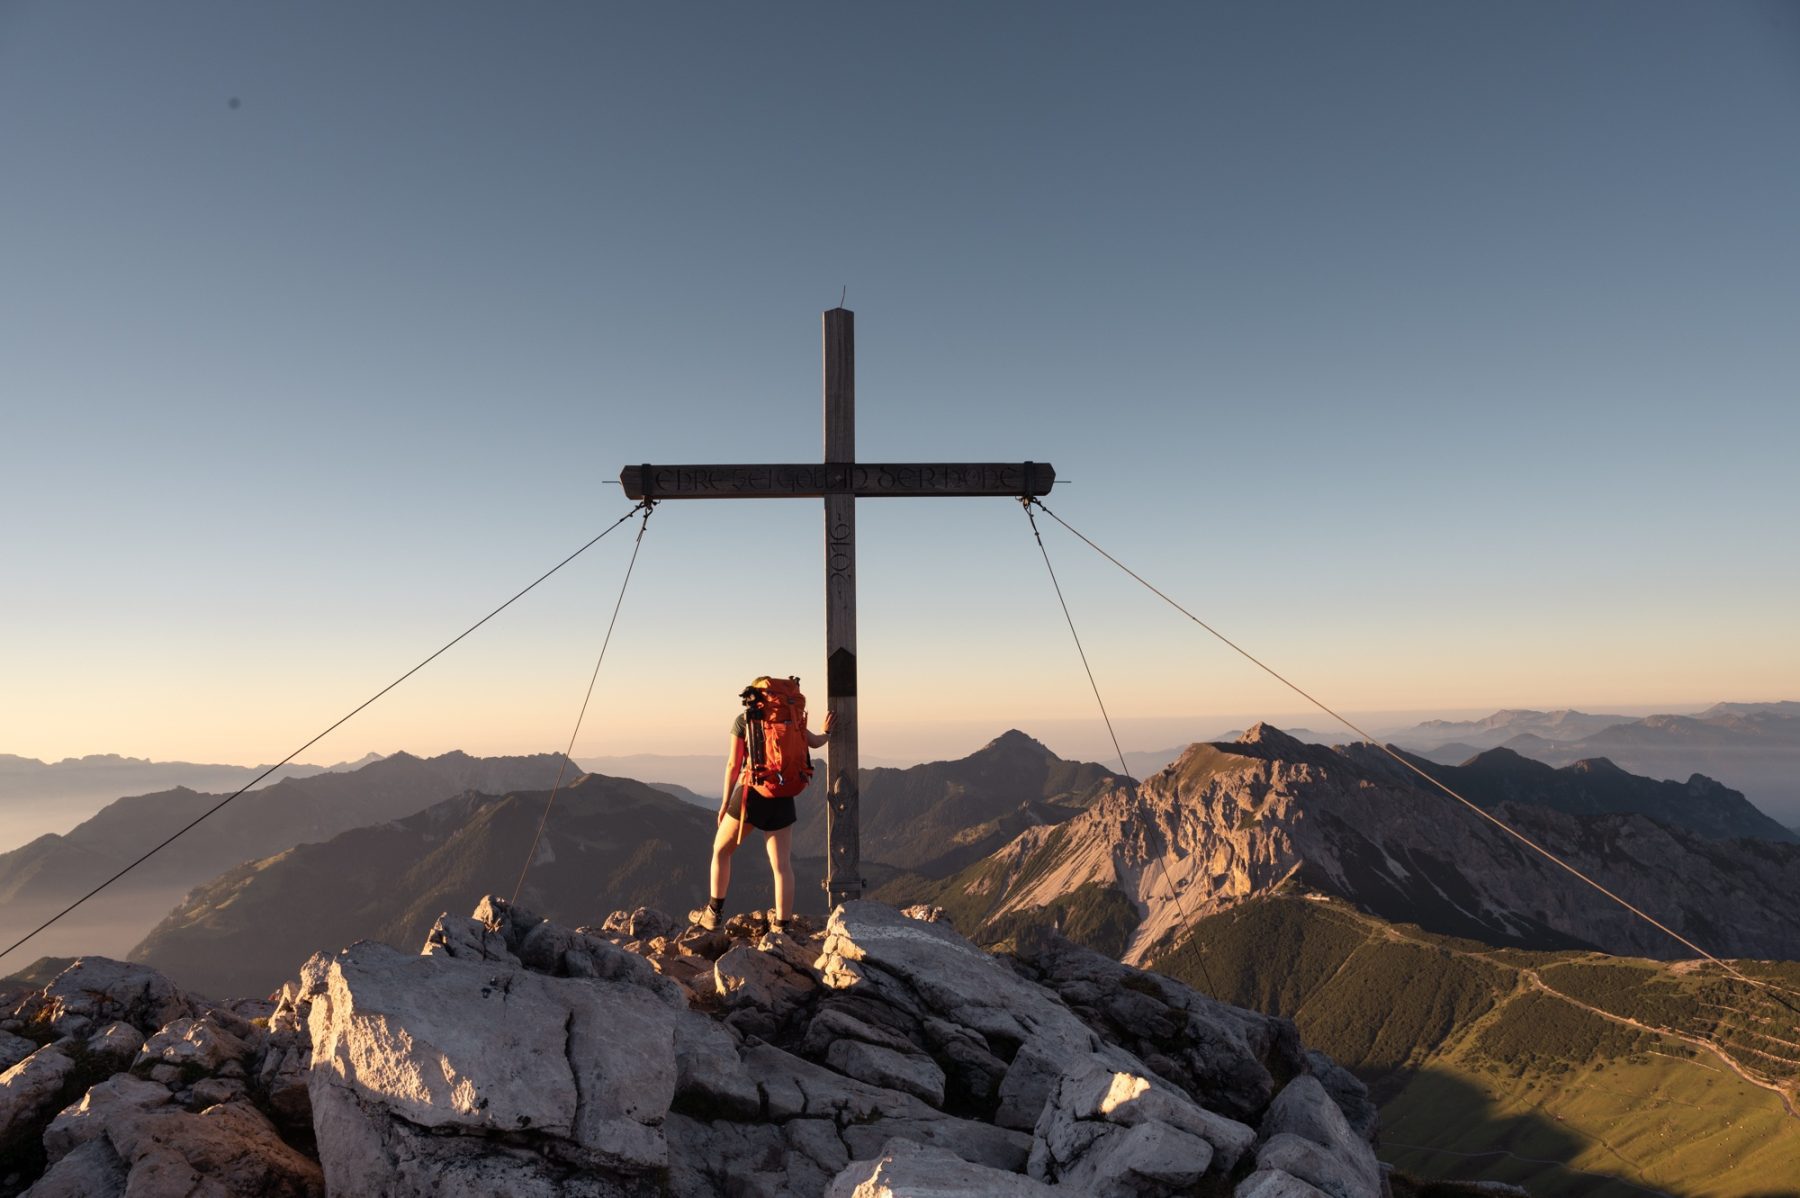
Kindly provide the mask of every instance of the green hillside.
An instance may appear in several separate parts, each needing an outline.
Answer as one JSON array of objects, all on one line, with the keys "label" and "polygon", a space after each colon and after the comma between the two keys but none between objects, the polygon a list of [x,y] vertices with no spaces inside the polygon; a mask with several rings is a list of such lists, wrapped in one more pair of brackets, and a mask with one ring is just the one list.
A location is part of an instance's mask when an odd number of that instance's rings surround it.
[{"label": "green hillside", "polygon": [[[1681,1198],[1772,1198],[1800,1192],[1800,996],[1748,987],[1713,968],[1583,954],[1501,950],[1386,923],[1333,900],[1282,894],[1253,901],[1198,924],[1192,937],[1156,963],[1160,970],[1203,989],[1208,974],[1228,1001],[1295,1018],[1305,1041],[1359,1072],[1382,1105],[1382,1158],[1417,1178],[1500,1180],[1526,1185],[1536,1198],[1623,1198],[1655,1191]],[[1746,974],[1800,992],[1800,965],[1737,962]]]}]

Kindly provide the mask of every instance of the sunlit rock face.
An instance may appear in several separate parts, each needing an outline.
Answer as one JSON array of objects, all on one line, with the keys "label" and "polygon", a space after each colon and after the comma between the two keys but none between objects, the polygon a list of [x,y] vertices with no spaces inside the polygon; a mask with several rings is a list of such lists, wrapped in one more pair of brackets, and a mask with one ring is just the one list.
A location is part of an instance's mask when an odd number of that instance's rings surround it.
[{"label": "sunlit rock face", "polygon": [[[1193,745],[1171,766],[1135,785],[1114,786],[1065,823],[1029,830],[957,878],[938,900],[996,921],[1051,907],[1086,886],[1116,891],[1135,907],[1138,919],[1121,956],[1140,963],[1190,923],[1291,882],[1343,898],[1385,919],[1494,943],[1543,948],[1580,947],[1661,958],[1692,957],[1694,952],[1374,747],[1307,745],[1267,725],[1256,725],[1234,743]],[[1570,814],[1539,802],[1497,801],[1491,813],[1639,908],[1721,956],[1785,956],[1800,939],[1800,910],[1781,898],[1800,888],[1800,846],[1764,841],[1715,841],[1638,814]],[[1471,763],[1462,773],[1423,761],[1424,768],[1472,784],[1497,767]],[[1628,779],[1652,790],[1667,784]]]},{"label": "sunlit rock face", "polygon": [[[144,967],[89,958],[19,1002],[1,1024],[32,1049],[0,1078],[9,1194],[55,1195],[515,1195],[594,1198],[961,1193],[1172,1195],[1327,1182],[1335,1195],[1376,1198],[1386,1185],[1370,1165],[1373,1122],[1356,1082],[1301,1046],[1291,1024],[1231,1007],[1045,934],[1001,958],[976,947],[928,908],[908,915],[873,901],[843,905],[820,930],[799,924],[772,935],[760,916],[737,916],[717,932],[681,929],[654,911],[619,912],[595,929],[566,928],[490,897],[469,917],[444,915],[416,955],[367,941],[311,960],[271,999],[220,1004],[184,994]],[[77,1012],[77,980],[98,984]]]}]

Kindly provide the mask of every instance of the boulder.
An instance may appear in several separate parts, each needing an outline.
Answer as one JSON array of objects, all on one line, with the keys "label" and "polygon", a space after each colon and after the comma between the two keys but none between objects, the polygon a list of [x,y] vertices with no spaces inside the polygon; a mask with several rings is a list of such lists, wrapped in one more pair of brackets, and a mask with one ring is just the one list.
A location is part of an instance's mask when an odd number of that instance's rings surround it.
[{"label": "boulder", "polygon": [[304,1131],[310,1133],[312,1114],[309,1087],[312,1056],[310,1042],[305,1036],[288,1032],[273,1034],[255,1075],[256,1084],[268,1109],[279,1125],[290,1132]]},{"label": "boulder", "polygon": [[88,1037],[85,1046],[86,1052],[96,1065],[109,1068],[122,1069],[132,1061],[143,1047],[146,1039],[133,1026],[121,1020],[106,1025]]},{"label": "boulder", "polygon": [[1354,1074],[1336,1063],[1324,1053],[1314,1050],[1304,1054],[1308,1069],[1320,1082],[1344,1115],[1352,1130],[1361,1138],[1374,1143],[1379,1129],[1379,1108],[1369,1096],[1367,1088]]},{"label": "boulder", "polygon": [[104,1137],[83,1143],[56,1161],[36,1183],[21,1193],[20,1198],[126,1198],[128,1169]]},{"label": "boulder", "polygon": [[912,1042],[903,1036],[867,1023],[836,1004],[827,1003],[820,1006],[811,1019],[801,1043],[801,1052],[812,1059],[823,1060],[837,1041],[848,1039],[905,1053],[918,1051]]},{"label": "boulder", "polygon": [[443,955],[470,961],[490,961],[505,965],[519,965],[519,959],[507,946],[504,936],[481,921],[470,917],[452,916],[447,913],[440,916],[428,933],[421,954],[428,956]]},{"label": "boulder", "polygon": [[791,932],[775,933],[771,932],[762,936],[755,942],[758,949],[778,958],[796,972],[816,981],[818,977],[817,966],[820,944],[819,939]]},{"label": "boulder", "polygon": [[[1176,1084],[1205,1107],[1254,1123],[1282,1084],[1309,1067],[1296,1028],[1290,1020],[1267,1016],[1219,1002],[1163,975],[1137,969],[1070,942],[1053,931],[1032,929],[1016,939],[1016,957],[1031,977],[1056,992],[1085,1023],[1106,1040],[1153,1064],[1158,1075]],[[1333,1080],[1347,1095],[1366,1092],[1353,1076],[1340,1070]]]},{"label": "boulder", "polygon": [[781,1126],[766,1123],[708,1122],[672,1113],[665,1125],[670,1148],[667,1194],[672,1198],[712,1198],[724,1194],[735,1198],[784,1198],[809,1192],[794,1185],[795,1160]]},{"label": "boulder", "polygon": [[867,996],[897,1008],[921,1022],[932,1017],[976,1032],[1008,1067],[996,1090],[1000,1101],[994,1121],[1021,1131],[1031,1129],[1067,1062],[1100,1053],[1124,1068],[1144,1068],[1138,1060],[1104,1042],[1053,993],[1022,977],[942,923],[910,919],[890,907],[869,900],[842,904],[830,917],[820,962],[825,985],[848,994]]},{"label": "boulder", "polygon": [[672,1108],[700,1118],[754,1119],[761,1111],[761,1096],[756,1084],[742,1064],[733,1038],[727,1029],[700,1012],[686,1011],[678,1013],[674,1031],[676,1082]]},{"label": "boulder", "polygon": [[212,1077],[202,1079],[194,1084],[188,1092],[184,1104],[189,1110],[200,1111],[221,1103],[247,1098],[247,1087],[241,1079],[229,1077]]},{"label": "boulder", "polygon": [[854,1162],[839,1172],[824,1191],[824,1198],[935,1198],[979,1194],[987,1198],[1052,1198],[1061,1191],[1017,1174],[965,1161],[954,1153],[895,1138],[885,1143],[873,1159]]},{"label": "boulder", "polygon": [[1255,1145],[1256,1133],[1247,1126],[1203,1108],[1176,1087],[1144,1073],[1121,1072],[1096,1055],[1074,1065],[1060,1079],[1036,1126],[1028,1171],[1034,1177],[1110,1195],[1151,1195],[1186,1191],[1207,1171],[1228,1176]]},{"label": "boulder", "polygon": [[172,1107],[120,1110],[106,1123],[106,1139],[129,1172],[127,1192],[132,1198],[182,1198],[203,1193],[208,1198],[324,1198],[326,1186],[319,1166],[284,1142],[268,1119],[248,1104],[228,1102],[195,1114]]},{"label": "boulder", "polygon": [[1381,1198],[1385,1191],[1383,1173],[1370,1145],[1351,1128],[1342,1111],[1317,1078],[1309,1074],[1295,1078],[1274,1099],[1259,1128],[1263,1143],[1257,1154],[1258,1168],[1276,1170],[1297,1178],[1337,1198]]},{"label": "boulder", "polygon": [[[322,973],[308,1011],[312,1053],[309,1090],[322,1163],[334,1194],[357,1194],[394,1169],[415,1128],[481,1142],[501,1134],[548,1161],[618,1177],[639,1177],[665,1167],[668,1153],[659,1126],[675,1093],[675,1010],[659,991],[601,978],[568,982],[490,962],[463,961],[450,956],[408,956],[380,944],[361,943],[339,954]],[[459,1146],[427,1154],[449,1171],[440,1182],[472,1185],[493,1174]],[[416,1184],[431,1188],[434,1164],[413,1162]],[[555,1177],[555,1168],[526,1165],[521,1176]]]},{"label": "boulder", "polygon": [[519,1198],[653,1198],[657,1191],[647,1178],[627,1179],[597,1175],[584,1176],[535,1147],[508,1137],[431,1133],[360,1100],[351,1089],[335,1085],[321,1088],[314,1096],[314,1128],[332,1198]]},{"label": "boulder", "polygon": [[1235,1198],[1331,1198],[1327,1194],[1313,1186],[1279,1169],[1258,1169],[1238,1185],[1233,1192]]},{"label": "boulder", "polygon": [[174,1019],[194,1014],[193,1005],[165,976],[147,966],[95,956],[79,958],[58,974],[42,991],[26,999],[18,1013],[27,1020],[50,1025],[61,1034],[82,1034],[115,1021],[125,1021],[146,1036]]},{"label": "boulder", "polygon": [[81,1098],[58,1113],[43,1133],[43,1143],[48,1159],[54,1163],[81,1146],[103,1137],[108,1123],[123,1111],[137,1111],[170,1104],[171,1096],[167,1088],[157,1083],[127,1074],[118,1074],[89,1088]]},{"label": "boulder", "polygon": [[769,1014],[779,1021],[801,1004],[817,985],[810,977],[797,971],[775,954],[739,944],[720,956],[713,967],[717,993],[727,1008],[753,1007]]},{"label": "boulder", "polygon": [[0,1031],[0,1071],[7,1070],[36,1051],[39,1046],[36,1042],[10,1032]]},{"label": "boulder", "polygon": [[77,1069],[76,1062],[60,1046],[50,1045],[39,1049],[0,1075],[0,1153],[4,1153],[19,1143],[36,1139],[44,1125],[65,1102],[65,1089],[72,1085]]},{"label": "boulder", "polygon": [[156,1064],[176,1066],[187,1082],[213,1074],[229,1062],[241,1063],[250,1053],[250,1048],[244,1041],[221,1025],[222,1021],[212,1012],[197,1019],[185,1017],[176,1020],[147,1038],[132,1067],[134,1072],[145,1074]]},{"label": "boulder", "polygon": [[848,1076],[874,1085],[909,1093],[938,1108],[943,1107],[946,1077],[943,1070],[928,1058],[900,1052],[891,1048],[852,1039],[839,1039],[829,1045],[825,1062],[833,1069]]}]

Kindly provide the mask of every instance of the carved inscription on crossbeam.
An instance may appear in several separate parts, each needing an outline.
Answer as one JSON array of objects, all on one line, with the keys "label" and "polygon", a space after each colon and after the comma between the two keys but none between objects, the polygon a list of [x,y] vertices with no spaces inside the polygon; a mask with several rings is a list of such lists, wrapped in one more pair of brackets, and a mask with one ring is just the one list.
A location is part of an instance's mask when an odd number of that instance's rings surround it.
[{"label": "carved inscription on crossbeam", "polygon": [[861,498],[905,496],[1012,496],[1049,494],[1056,475],[1050,463],[826,463],[747,465],[644,465],[624,467],[619,480],[630,499],[799,498],[849,494]]}]

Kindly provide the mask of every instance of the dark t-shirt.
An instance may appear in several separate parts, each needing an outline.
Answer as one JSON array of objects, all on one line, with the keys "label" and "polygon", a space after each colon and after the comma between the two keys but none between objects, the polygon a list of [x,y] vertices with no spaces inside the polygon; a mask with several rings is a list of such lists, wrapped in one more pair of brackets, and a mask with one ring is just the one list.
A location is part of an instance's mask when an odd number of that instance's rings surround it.
[{"label": "dark t-shirt", "polygon": [[[758,794],[748,788],[746,778],[740,777],[734,788],[734,797],[739,794],[745,795],[744,817],[751,826],[767,832],[773,832],[792,825],[798,819],[794,798],[771,798]],[[745,713],[740,712],[732,724],[732,736],[742,741],[746,735],[747,720]],[[744,770],[749,769],[747,756]],[[733,814],[739,814],[734,808]]]}]

